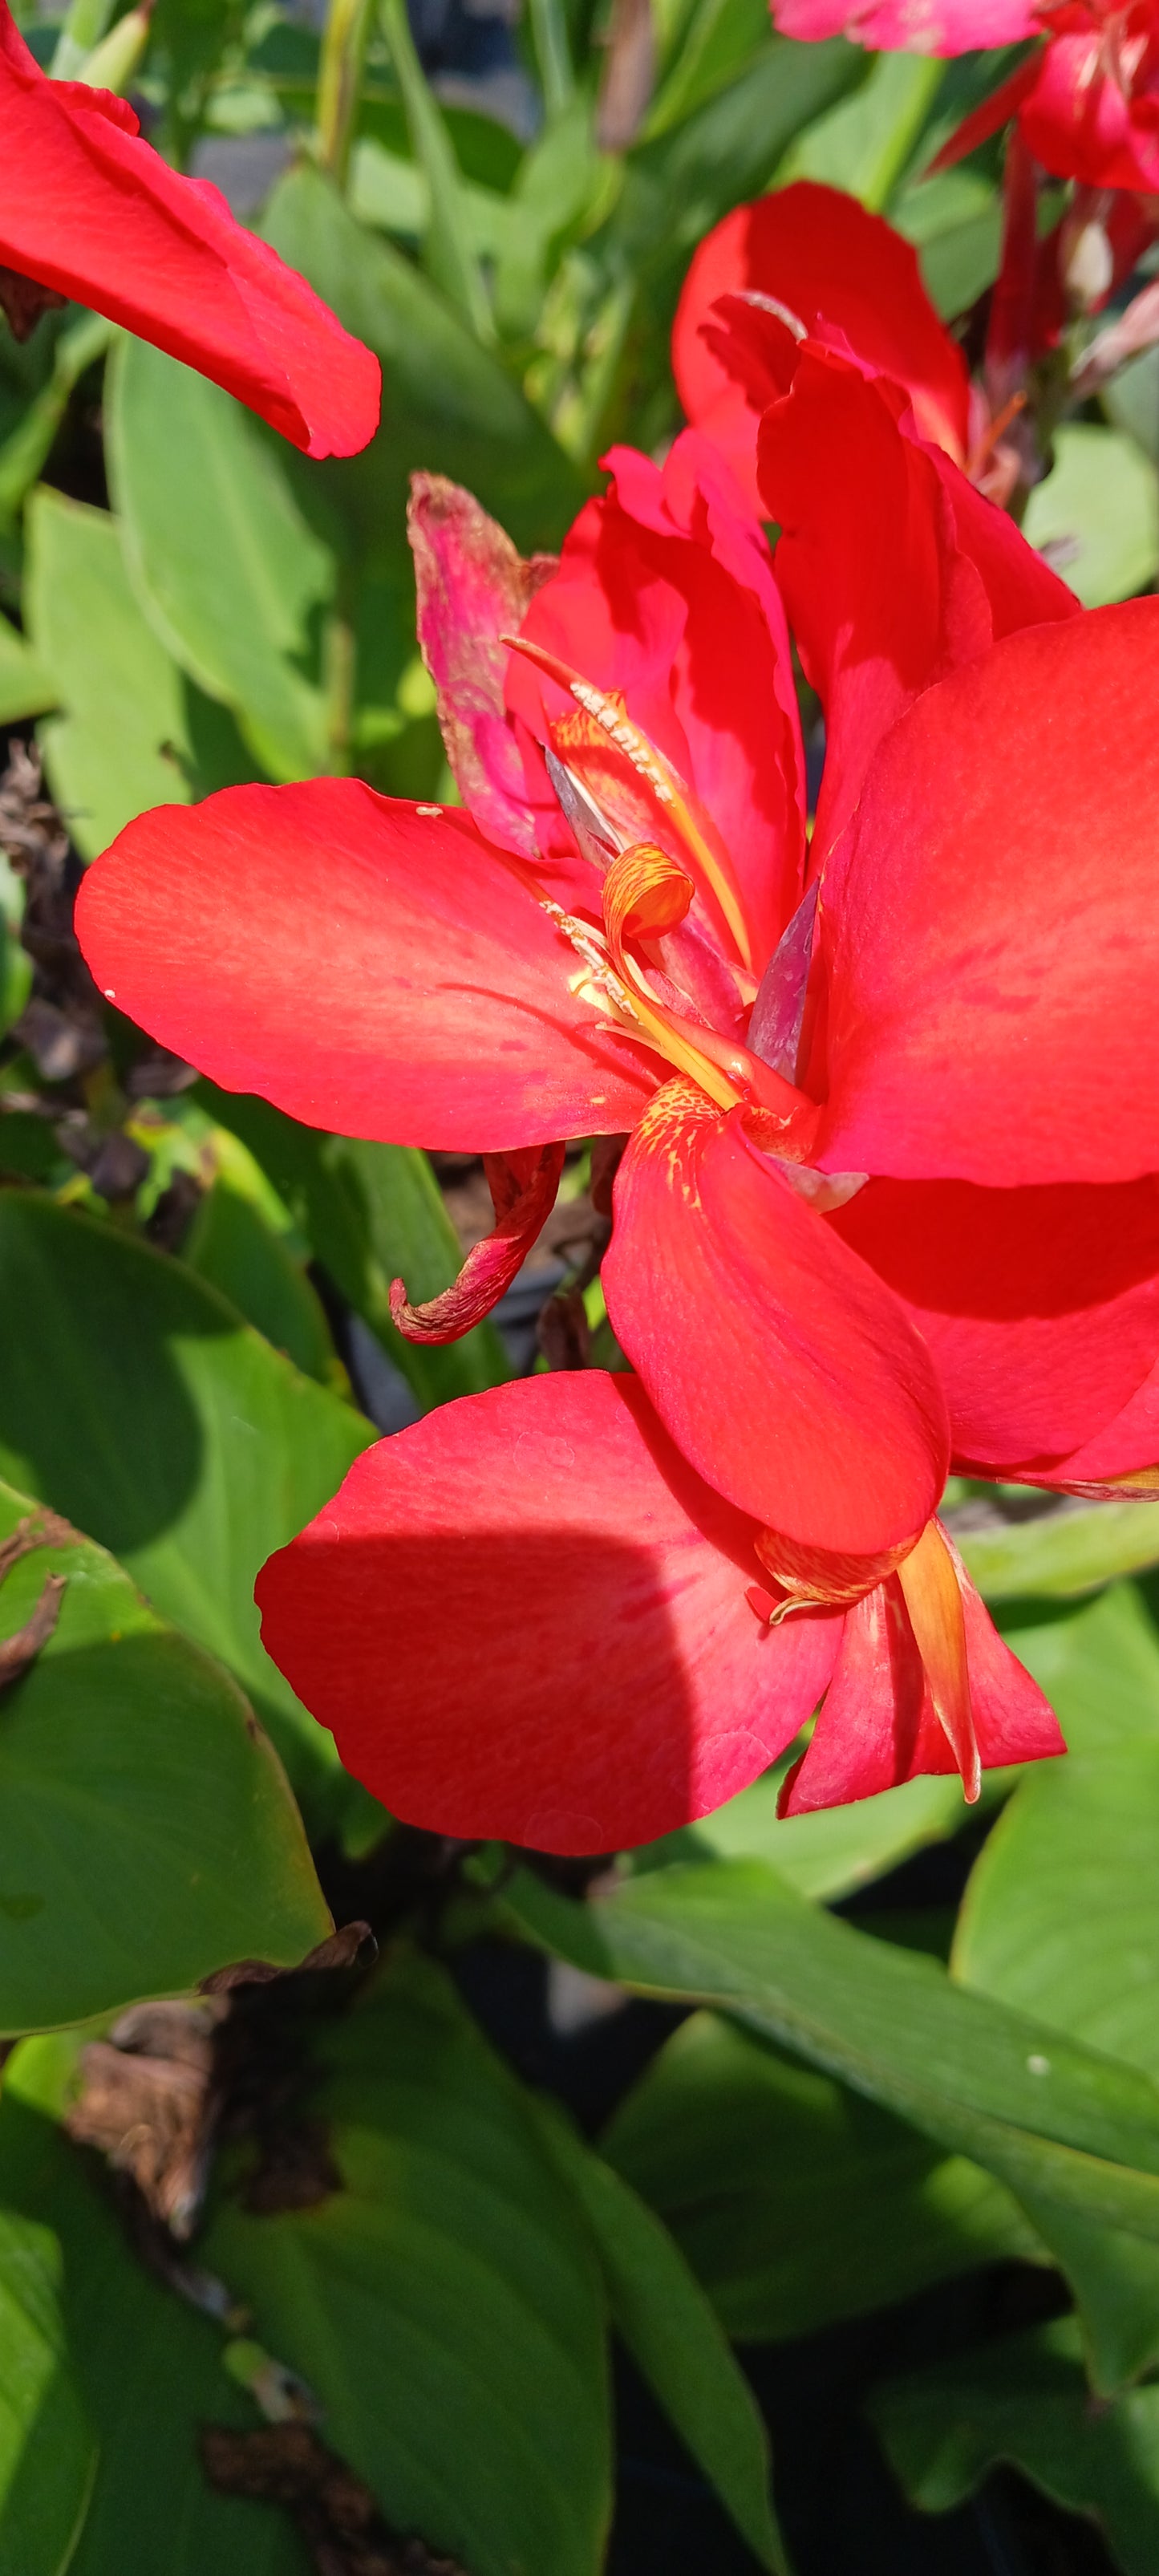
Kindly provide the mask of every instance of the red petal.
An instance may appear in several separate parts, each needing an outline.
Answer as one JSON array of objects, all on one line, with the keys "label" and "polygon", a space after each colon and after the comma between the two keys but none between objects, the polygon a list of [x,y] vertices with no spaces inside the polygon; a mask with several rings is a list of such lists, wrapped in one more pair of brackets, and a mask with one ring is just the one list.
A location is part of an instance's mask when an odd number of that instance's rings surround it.
[{"label": "red petal", "polygon": [[672,360],[678,390],[689,419],[720,444],[755,510],[762,510],[756,475],[756,447],[761,405],[731,367],[727,334],[714,327],[712,308],[721,295],[758,293],[784,304],[810,335],[842,350],[869,375],[884,374],[909,390],[919,431],[963,462],[968,430],[968,378],[961,352],[928,300],[914,249],[890,225],[840,190],[801,180],[736,209],[701,242],[688,270],[673,329]]},{"label": "red petal", "polygon": [[[916,1775],[952,1773],[958,1765],[936,1714],[896,1574],[847,1613],[834,1677],[803,1760],[796,1770],[783,1812],[802,1813],[877,1794]],[[942,1534],[960,1586],[973,1727],[983,1768],[1050,1757],[1066,1750],[1057,1721],[1041,1692],[998,1635],[951,1542]]]},{"label": "red petal", "polygon": [[842,1554],[874,1555],[916,1534],[937,1504],[949,1455],[943,1403],[924,1345],[892,1295],[747,1139],[738,1114],[724,1117],[689,1083],[674,1081],[657,1094],[627,1148],[615,1184],[615,1227],[603,1274],[612,1325],[673,1436],[700,1473],[741,1508],[792,1541]]},{"label": "red petal", "polygon": [[1030,0],[851,0],[801,0],[774,0],[774,23],[787,36],[812,42],[843,33],[871,49],[907,50],[946,55],[1012,43],[1037,32],[1037,12]]},{"label": "red petal", "polygon": [[963,1183],[874,1181],[832,1219],[836,1231],[904,1300],[930,1349],[947,1400],[955,1457],[998,1477],[1060,1457],[1110,1424],[1146,1378],[1159,1342],[1159,1182],[1150,1178],[1117,1186],[985,1190]]},{"label": "red petal", "polygon": [[804,1722],[829,1678],[839,1622],[810,1616],[770,1633],[744,1598],[756,1571],[752,1526],[697,1480],[666,1438],[635,1380],[590,1372],[527,1380],[446,1406],[363,1455],[334,1500],[293,1544],[270,1559],[257,1582],[265,1644],[309,1707],[334,1732],[344,1764],[402,1819],[449,1835],[505,1837],[556,1851],[601,1851],[652,1839],[708,1811],[759,1774]]},{"label": "red petal", "polygon": [[1074,596],[1050,573],[1005,515],[973,490],[946,457],[905,434],[888,388],[831,353],[810,345],[802,350],[789,394],[766,413],[760,435],[760,479],[766,507],[781,527],[775,568],[807,676],[821,697],[827,728],[826,758],[813,843],[814,865],[821,863],[856,804],[868,762],[888,728],[916,696],[957,666],[975,659],[1012,626],[1076,614]]},{"label": "red petal", "polygon": [[418,635],[424,659],[437,688],[440,723],[449,763],[464,800],[482,832],[497,845],[532,859],[537,838],[525,788],[523,761],[505,703],[504,684],[509,654],[499,637],[519,630],[535,592],[555,569],[552,557],[521,558],[509,537],[470,494],[440,475],[416,473],[411,478],[408,530],[415,566]]},{"label": "red petal", "polygon": [[[763,534],[747,517],[719,459],[706,443],[690,436],[678,441],[661,473],[648,459],[620,448],[607,460],[615,476],[610,491],[582,511],[563,547],[559,574],[538,593],[522,631],[604,692],[622,691],[630,715],[693,791],[724,843],[748,917],[758,972],[800,897],[803,858],[804,766],[786,625]],[[545,740],[544,683],[529,664],[512,657],[507,698],[539,740]],[[655,814],[630,838],[663,839]],[[548,683],[549,715],[563,714],[567,701]],[[710,899],[708,909],[719,936],[722,927]]]},{"label": "red petal", "polygon": [[1154,901],[1156,800],[1159,770],[1153,703],[1159,671],[1159,601],[1143,599],[1007,638],[974,668],[959,672],[909,710],[871,765],[855,820],[828,873],[830,1105],[817,1158],[830,1168],[927,1178],[936,1175],[999,1185],[1135,1179],[1154,1166],[1159,1125],[1159,918]]},{"label": "red petal", "polygon": [[577,959],[530,891],[517,865],[484,842],[466,815],[382,799],[357,781],[328,779],[300,785],[227,789],[196,808],[160,808],[132,823],[87,874],[77,902],[77,932],[99,987],[121,1009],[227,1089],[260,1092],[299,1120],[337,1132],[454,1149],[496,1151],[629,1127],[653,1087],[653,1077],[568,988]]},{"label": "red petal", "polygon": [[372,353],[347,334],[305,281],[235,219],[216,189],[178,176],[138,134],[132,110],[78,84],[53,82],[43,75],[5,9],[0,17],[0,120],[4,137],[4,189],[0,220],[0,261],[111,318],[224,386],[312,456],[353,454],[373,436],[379,417],[380,368]]},{"label": "red petal", "polygon": [[391,1320],[410,1342],[441,1345],[461,1336],[489,1314],[515,1278],[553,1208],[564,1161],[564,1145],[556,1144],[483,1158],[497,1221],[490,1235],[472,1247],[454,1284],[441,1294],[416,1306],[409,1303],[403,1281],[395,1278],[390,1291]]}]

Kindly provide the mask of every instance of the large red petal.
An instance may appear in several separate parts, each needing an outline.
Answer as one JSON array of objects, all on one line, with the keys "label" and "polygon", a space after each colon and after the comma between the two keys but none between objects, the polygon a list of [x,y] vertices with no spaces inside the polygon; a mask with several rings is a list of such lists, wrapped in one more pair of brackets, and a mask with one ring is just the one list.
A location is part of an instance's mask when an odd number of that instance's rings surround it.
[{"label": "large red petal", "polygon": [[965,360],[926,295],[915,251],[889,224],[837,189],[802,180],[733,210],[699,245],[688,270],[673,328],[672,359],[677,387],[690,421],[707,429],[726,451],[754,509],[762,507],[756,479],[756,448],[760,409],[749,383],[730,369],[728,337],[713,326],[712,308],[721,295],[758,293],[785,305],[812,339],[833,340],[869,374],[883,373],[909,390],[919,431],[964,462],[968,428],[969,388]]},{"label": "large red petal", "polygon": [[1149,1178],[1120,1185],[985,1190],[966,1183],[873,1181],[830,1222],[907,1304],[933,1356],[948,1404],[955,1457],[999,1477],[1058,1458],[1110,1425],[1146,1379],[1159,1347],[1159,1181]]},{"label": "large red petal", "polygon": [[344,1764],[402,1819],[453,1836],[499,1836],[561,1852],[603,1851],[652,1839],[713,1808],[760,1773],[810,1714],[830,1674],[840,1621],[812,1615],[770,1632],[745,1599],[754,1574],[753,1527],[698,1481],[664,1435],[637,1381],[595,1372],[531,1379],[444,1407],[363,1455],[335,1499],[296,1541],[269,1560],[256,1584],[265,1644],[307,1705],[334,1732]]},{"label": "large red petal", "polygon": [[998,1186],[1135,1179],[1155,1166],[1159,1115],[1159,917],[1154,898],[1159,748],[1153,713],[1159,670],[1159,602],[1144,598],[1006,638],[978,665],[958,672],[908,711],[871,765],[856,816],[827,877],[830,1099],[821,1158],[830,1167],[911,1177],[953,1177]]},{"label": "large red petal", "polygon": [[[607,461],[615,477],[607,494],[585,507],[565,542],[558,575],[538,592],[522,630],[604,692],[622,691],[630,717],[668,759],[707,811],[727,850],[749,922],[758,973],[800,896],[804,832],[804,765],[786,624],[763,533],[749,519],[719,459],[707,444],[690,435],[677,442],[662,471],[629,449],[616,449]],[[511,657],[507,700],[540,741],[545,737],[545,684],[530,663]],[[548,683],[549,714],[561,714],[568,702]]]},{"label": "large red petal", "polygon": [[936,1506],[949,1456],[944,1406],[927,1351],[898,1301],[804,1201],[777,1165],[751,1145],[736,1114],[725,1118],[689,1084],[676,1080],[658,1093],[626,1150],[615,1185],[615,1229],[603,1272],[612,1325],[674,1438],[702,1475],[741,1508],[796,1544],[845,1555],[876,1555],[915,1535]]},{"label": "large red petal", "polygon": [[465,814],[383,799],[356,780],[327,780],[281,787],[249,786],[224,791],[195,808],[161,808],[134,821],[86,875],[77,903],[78,936],[100,989],[128,1015],[227,1089],[259,1092],[304,1122],[338,1132],[452,1149],[496,1151],[629,1127],[654,1085],[652,1073],[568,987],[578,961],[531,892],[518,866],[484,842]]},{"label": "large red petal", "polygon": [[346,332],[302,278],[233,218],[223,198],[208,183],[180,177],[138,134],[133,112],[103,93],[45,77],[4,9],[0,13],[0,123],[4,138],[4,186],[0,217],[0,261],[109,317],[223,385],[311,455],[350,454],[365,446],[378,424],[381,379],[377,358]]},{"label": "large red petal", "polygon": [[985,653],[995,636],[1022,624],[1076,615],[1074,597],[1025,542],[1007,517],[972,489],[949,459],[907,434],[897,412],[901,397],[833,353],[810,345],[801,352],[789,393],[766,412],[760,435],[760,479],[766,507],[782,528],[774,564],[807,676],[820,695],[827,723],[826,757],[813,845],[815,864],[821,864],[857,801],[868,762],[887,729],[916,696],[957,667]]}]

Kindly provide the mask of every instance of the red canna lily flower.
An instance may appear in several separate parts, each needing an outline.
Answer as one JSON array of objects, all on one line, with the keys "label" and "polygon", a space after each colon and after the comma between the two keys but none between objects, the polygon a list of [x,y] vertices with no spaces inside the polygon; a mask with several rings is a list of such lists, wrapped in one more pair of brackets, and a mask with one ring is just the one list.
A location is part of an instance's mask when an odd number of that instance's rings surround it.
[{"label": "red canna lily flower", "polygon": [[[942,169],[974,149],[1014,117],[1025,148],[1044,169],[1097,190],[1159,192],[1159,13],[1152,0],[1053,0],[1029,12],[1025,33],[1043,33],[1047,41],[963,123],[932,166]],[[965,32],[961,47],[981,41]]]},{"label": "red canna lily flower", "polygon": [[788,1813],[871,1793],[922,1770],[961,1770],[975,1791],[979,1765],[1036,1759],[1065,1749],[1050,1707],[994,1631],[955,1553],[935,1524],[898,1575],[846,1613],[811,1611],[769,1626],[758,1528],[696,1476],[667,1437],[637,1379],[593,1372],[527,1380],[449,1405],[362,1455],[334,1499],[293,1543],[270,1558],[257,1581],[265,1644],[306,1704],[333,1730],[345,1766],[405,1820],[469,1838],[493,1835],[558,1852],[589,1853],[649,1841],[711,1810],[767,1769],[829,1690],[807,1753],[785,1784]]},{"label": "red canna lily flower", "polygon": [[840,34],[876,50],[909,50],[951,57],[965,51],[1014,43],[1035,31],[1036,12],[1032,0],[852,0],[794,0],[772,0],[773,19],[781,33],[802,41],[820,41]]},{"label": "red canna lily flower", "polygon": [[[1152,754],[1142,676],[1159,655],[1159,602],[1081,616],[1003,517],[902,428],[882,389],[833,352],[792,343],[797,372],[763,433],[790,565],[810,566],[842,829],[814,836],[822,889],[805,900],[799,753],[781,613],[761,535],[703,440],[681,440],[663,472],[618,453],[611,492],[581,515],[556,575],[523,566],[466,496],[427,482],[415,500],[421,631],[464,792],[483,820],[380,800],[353,781],[238,791],[133,823],[85,880],[77,927],[102,989],[215,1078],[324,1126],[494,1155],[498,1239],[427,1330],[463,1328],[538,1229],[556,1139],[633,1130],[617,1178],[606,1297],[637,1386],[557,1379],[451,1408],[363,1460],[328,1517],[262,1579],[267,1643],[386,1803],[422,1822],[590,1849],[654,1834],[743,1784],[793,1735],[846,1609],[839,1678],[862,1712],[839,1795],[949,1759],[973,1789],[979,1763],[1058,1748],[1052,1719],[990,1638],[931,1519],[947,1459],[945,1400],[998,1446],[1030,1372],[1043,1477],[1128,1410],[1152,1364],[1159,1229],[1140,1203],[1130,1259],[1106,1237],[1150,1163],[1159,1066],[1150,1007]],[[840,570],[841,521],[829,547],[825,388],[874,406],[886,428],[861,504],[872,527],[881,496],[890,600]],[[416,1669],[405,1706],[367,1681],[368,1661],[397,1664],[392,1602],[440,1601],[441,1639],[460,1549],[469,1646],[415,1728]],[[907,1268],[880,1217],[851,1230],[891,1190],[914,1219],[989,1230],[992,1262]],[[1100,1226],[1075,1303],[1050,1265],[1043,1299],[1029,1259],[1040,1234],[1064,1245],[1077,1185]],[[643,1467],[601,1463],[613,1403],[681,1503],[680,1537]],[[324,918],[331,983],[313,988],[304,1043],[300,979]],[[819,1752],[789,1793],[806,1804],[841,1767]],[[621,1658],[619,1699],[596,1649],[606,1611]],[[595,1533],[586,1603],[573,1601],[582,1529]],[[394,1594],[382,1545],[416,1532]],[[781,1698],[756,1691],[750,1620]],[[557,1687],[576,1723],[554,1734],[544,1712]],[[531,1519],[547,1537],[541,1574],[522,1550]],[[1109,1044],[1132,1065],[1129,1092],[1107,1070]],[[581,1665],[603,1674],[600,1723]],[[716,1552],[689,1556],[688,1518]],[[418,1523],[412,1466],[431,1486]],[[523,610],[517,657],[500,640]]]},{"label": "red canna lily flower", "polygon": [[229,390],[311,456],[353,454],[373,436],[379,414],[380,372],[376,358],[345,331],[311,288],[264,243],[237,223],[215,187],[177,175],[139,135],[137,116],[124,100],[80,83],[51,80],[42,72],[0,0],[0,126],[4,147],[4,192],[0,220],[0,300],[18,336],[24,336],[46,304],[72,297],[157,345]]}]

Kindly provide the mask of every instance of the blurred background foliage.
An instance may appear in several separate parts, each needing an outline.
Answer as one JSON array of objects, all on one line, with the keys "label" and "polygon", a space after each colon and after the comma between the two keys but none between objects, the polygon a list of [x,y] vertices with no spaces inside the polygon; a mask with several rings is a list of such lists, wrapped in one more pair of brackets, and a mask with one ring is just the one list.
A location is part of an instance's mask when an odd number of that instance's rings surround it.
[{"label": "blurred background foliage", "polygon": [[[240,780],[351,771],[386,791],[452,800],[415,622],[403,516],[408,472],[433,467],[469,485],[526,550],[557,545],[616,438],[659,452],[678,427],[668,330],[691,248],[734,203],[802,174],[852,190],[915,243],[932,300],[976,355],[1001,242],[1000,145],[929,177],[937,147],[1017,57],[891,57],[776,37],[762,0],[531,0],[521,16],[459,0],[333,0],[326,14],[255,0],[157,0],[152,15],[76,0],[65,17],[17,13],[45,68],[129,89],[158,148],[220,186],[383,360],[383,427],[362,457],[311,465],[211,384],[74,308],[0,350],[0,1035],[0,1565],[6,1634],[31,1616],[47,1570],[67,1578],[57,1628],[0,1706],[0,2030],[12,2044],[0,2113],[0,2568],[5,2576],[249,2576],[741,2575],[758,2563],[806,2576],[1154,2576],[1159,2541],[1159,1505],[1098,1507],[958,1485],[947,1503],[976,1580],[1059,1710],[1072,1750],[1036,1776],[998,1775],[968,1821],[956,1781],[922,1780],[846,1811],[778,1823],[774,1775],[698,1827],[596,1870],[527,1869],[399,1828],[355,1783],[259,1647],[252,1580],[378,1432],[535,1365],[543,1311],[613,1366],[586,1155],[571,1155],[557,1217],[496,1319],[446,1350],[403,1344],[389,1321],[390,1279],[434,1295],[488,1219],[481,1173],[464,1161],[325,1135],[192,1077],[94,994],[69,930],[79,870],[134,813]],[[1159,568],[1159,373],[1148,354],[1062,426],[1025,522],[1090,605],[1148,587]],[[769,2513],[764,2425],[774,2430],[779,2531]]]}]

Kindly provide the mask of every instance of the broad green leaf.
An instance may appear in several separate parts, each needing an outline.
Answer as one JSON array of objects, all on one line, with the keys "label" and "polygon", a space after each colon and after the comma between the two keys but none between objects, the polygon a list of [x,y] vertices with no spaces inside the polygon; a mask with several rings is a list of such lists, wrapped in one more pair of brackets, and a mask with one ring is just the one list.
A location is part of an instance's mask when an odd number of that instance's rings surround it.
[{"label": "broad green leaf", "polygon": [[344,2187],[310,2208],[257,2217],[226,2199],[204,2238],[204,2258],[252,2308],[261,2341],[304,2376],[326,2409],[326,2437],[373,2487],[389,2520],[457,2558],[477,2576],[598,2576],[608,2515],[609,2440],[602,2284],[588,2234],[514,2079],[490,2051],[439,1970],[414,1960],[380,1975],[321,2043],[327,2073],[310,2106],[322,2118]]},{"label": "broad green leaf", "polygon": [[[1159,1823],[1159,1742],[1143,1739],[1030,1771],[988,1840],[970,1878],[954,1944],[952,1970],[966,1985],[1036,2014],[1042,2020],[1159,2076],[1159,1909],[1154,1862]],[[1045,2211],[1040,2222],[1079,2294],[1095,2384],[1110,2393],[1159,2358],[1159,2248],[1067,2216],[1060,2228]]]},{"label": "broad green leaf", "polygon": [[26,716],[39,714],[56,702],[57,688],[46,667],[7,618],[0,615],[0,722],[6,725]]},{"label": "broad green leaf", "polygon": [[89,2503],[96,2466],[96,2444],[70,2369],[60,2304],[61,2249],[52,2231],[0,2206],[0,2561],[7,2576],[62,2576],[70,2564]]},{"label": "broad green leaf", "polygon": [[1000,256],[1002,216],[1000,199],[995,186],[972,170],[957,168],[930,178],[922,178],[902,190],[889,207],[890,223],[917,247],[924,285],[939,314],[946,320],[967,310],[997,274]]},{"label": "broad green leaf", "polygon": [[601,2138],[601,2152],[663,2217],[730,2334],[742,2339],[781,2340],[909,2296],[933,2282],[1005,2256],[1041,2259],[1042,2249],[1009,2193],[965,2156],[944,2155],[905,2124],[718,2015],[701,2011],[686,2020],[646,2069]]},{"label": "broad green leaf", "polygon": [[865,51],[838,38],[806,46],[772,36],[750,66],[670,130],[642,142],[628,157],[629,180],[609,227],[631,258],[672,272],[674,299],[691,247],[729,207],[768,183],[793,136],[867,76]]},{"label": "broad green leaf", "polygon": [[353,1459],[375,1437],[368,1422],[282,1359],[216,1292],[177,1263],[101,1224],[21,1192],[0,1193],[0,1342],[20,1349],[21,1367],[0,1372],[0,1471],[110,1547],[161,1612],[227,1664],[267,1722],[299,1794],[326,1795],[342,1786],[330,1736],[309,1719],[260,1646],[252,1586],[266,1555],[293,1536],[334,1492]]},{"label": "broad green leaf", "polygon": [[336,587],[335,558],[307,522],[298,504],[276,438],[225,391],[143,341],[125,340],[109,365],[106,440],[111,486],[124,525],[128,571],[148,623],[177,662],[208,695],[230,707],[257,761],[276,779],[304,778],[335,766],[323,674],[321,630]]},{"label": "broad green leaf", "polygon": [[950,1525],[973,1581],[988,1600],[1038,1596],[1065,1598],[1092,1591],[1118,1575],[1134,1572],[1159,1561],[1159,1503],[1132,1501],[1081,1502],[1064,1499],[1045,1511],[971,1530],[965,1517],[951,1513]]},{"label": "broad green leaf", "polygon": [[95,857],[135,815],[159,803],[188,802],[245,774],[244,755],[227,717],[184,677],[144,619],[127,576],[118,521],[107,513],[70,500],[47,486],[32,494],[26,518],[28,557],[25,603],[30,639],[39,662],[52,679],[51,699],[61,707],[40,729],[50,783],[82,856]]},{"label": "broad green leaf", "polygon": [[1099,1753],[1142,1739],[1159,1744],[1159,1638],[1139,1588],[1126,1582],[1112,1585],[1095,1600],[1076,1609],[1020,1604],[1015,1614],[1001,1623],[1009,1642],[1049,1698],[1073,1753]]},{"label": "broad green leaf", "polygon": [[900,52],[879,54],[860,87],[811,126],[791,145],[778,172],[779,183],[807,179],[842,188],[876,212],[886,205],[912,155],[945,75],[945,64],[929,54]]},{"label": "broad green leaf", "polygon": [[184,1263],[221,1292],[278,1349],[284,1352],[300,1370],[323,1383],[332,1383],[337,1363],[329,1328],[317,1293],[284,1241],[247,1197],[220,1176],[203,1196],[181,1251]]},{"label": "broad green leaf", "polygon": [[918,2378],[892,2383],[871,2395],[868,2406],[895,2474],[914,2503],[926,2512],[946,2512],[961,2504],[998,2462],[1013,2462],[1058,2505],[1089,2517],[1101,2526],[1123,2576],[1152,2576],[1159,2561],[1159,2384],[1131,2391],[1111,2407],[1092,2407],[1081,2364],[1078,2331],[1069,2318],[1028,2334],[994,2342],[951,2364],[927,2365]]},{"label": "broad green leaf", "polygon": [[971,2156],[1014,2191],[1159,2242],[1159,2089],[1139,2072],[1065,2038],[1047,2026],[953,1984],[937,1962],[855,1930],[798,1897],[772,1870],[751,1862],[718,1862],[631,1878],[595,1906],[576,1906],[521,1869],[504,1889],[503,1904],[543,1943],[587,1970],[644,1992],[716,2004],[908,2120],[948,2149]]},{"label": "broad green leaf", "polygon": [[[133,2251],[110,2197],[37,2102],[37,2076],[50,2042],[25,2042],[7,2066],[0,2110],[0,2199],[58,2238],[64,2255],[60,2305],[70,2367],[100,2446],[87,2516],[67,2576],[111,2576],[111,2571],[154,2576],[308,2576],[309,2558],[285,2514],[263,2506],[223,2499],[211,2490],[201,2469],[197,2439],[206,2423],[252,2429],[257,2413],[221,2367],[221,2330],[152,2276]],[[37,2557],[25,2571],[15,2561],[12,2576],[53,2576],[52,2562]],[[63,2488],[66,2458],[62,2448],[56,2464]]]},{"label": "broad green leaf", "polygon": [[427,1347],[407,1342],[390,1321],[389,1288],[394,1276],[402,1276],[415,1303],[437,1295],[455,1279],[463,1257],[427,1158],[415,1149],[330,1136],[298,1124],[270,1105],[249,1095],[224,1094],[204,1081],[197,1088],[197,1099],[239,1136],[277,1188],[340,1293],[367,1324],[408,1381],[423,1408],[502,1382],[510,1375],[510,1365],[496,1327],[487,1321],[453,1344]]},{"label": "broad green leaf", "polygon": [[591,2224],[605,2278],[613,2321],[644,2377],[762,2564],[787,2576],[785,2552],[770,2509],[768,2445],[764,2427],[750,2390],[709,2305],[667,2229],[611,2165],[587,2147],[556,2107],[545,2100],[538,2108],[545,2140]]},{"label": "broad green leaf", "polygon": [[492,351],[485,349],[421,273],[387,242],[364,231],[320,173],[302,164],[277,184],[266,210],[262,229],[283,258],[306,275],[348,328],[377,352],[384,369],[382,426],[363,456],[321,470],[325,491],[350,525],[356,569],[366,551],[403,543],[402,509],[408,472],[419,467],[443,471],[467,485],[503,523],[519,545],[541,546],[561,539],[587,492],[586,486]]},{"label": "broad green leaf", "polygon": [[1101,391],[1101,401],[1113,424],[1130,435],[1153,462],[1159,462],[1159,346],[1152,346],[1121,369]]},{"label": "broad green leaf", "polygon": [[[50,1572],[67,1576],[57,1627],[25,1675],[0,1694],[0,2032],[11,2034],[74,2022],[131,2001],[183,1988],[238,1959],[255,1956],[291,1966],[328,1933],[329,1919],[281,1768],[236,1686],[220,1667],[156,1615],[106,1551],[59,1524],[49,1542],[19,1559],[0,1587],[0,1626],[12,1636],[28,1618]],[[0,1485],[0,1541],[38,1514],[24,1496]]]},{"label": "broad green leaf", "polygon": [[842,1808],[779,1820],[775,1808],[787,1759],[774,1770],[696,1824],[635,1855],[635,1867],[651,1868],[667,1859],[689,1860],[712,1853],[724,1858],[766,1859],[801,1895],[831,1901],[869,1883],[915,1851],[956,1831],[968,1815],[957,1778],[926,1776]]},{"label": "broad green leaf", "polygon": [[[662,79],[644,128],[645,137],[650,138],[670,130],[734,78],[768,42],[768,23],[758,0],[695,0],[690,8],[684,7],[674,13],[658,7]],[[680,22],[677,44],[665,43],[664,18],[675,14]]]},{"label": "broad green leaf", "polygon": [[494,285],[496,315],[502,330],[517,335],[535,330],[552,264],[566,238],[573,237],[609,183],[615,184],[615,165],[595,147],[591,101],[584,95],[575,95],[565,112],[555,119],[525,157],[509,199],[503,200],[507,231],[496,245],[498,253]]},{"label": "broad green leaf", "polygon": [[988,1838],[971,1874],[955,1937],[952,1970],[966,1985],[997,1997],[1159,2077],[1159,1878],[1154,1861],[1159,1839],[1159,1741],[1144,1740],[1030,1769]]},{"label": "broad green leaf", "polygon": [[1056,568],[1086,608],[1116,601],[1140,592],[1159,571],[1159,484],[1154,466],[1128,434],[1088,422],[1072,422],[1055,432],[1053,471],[1031,491],[1023,524],[1028,541],[1038,548],[1051,547]]}]

